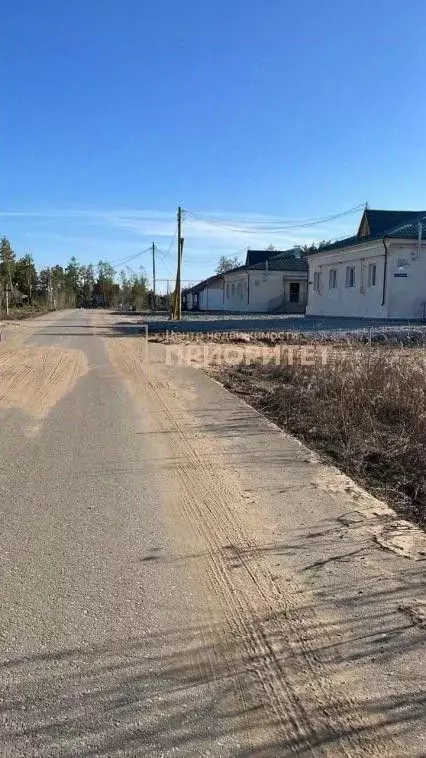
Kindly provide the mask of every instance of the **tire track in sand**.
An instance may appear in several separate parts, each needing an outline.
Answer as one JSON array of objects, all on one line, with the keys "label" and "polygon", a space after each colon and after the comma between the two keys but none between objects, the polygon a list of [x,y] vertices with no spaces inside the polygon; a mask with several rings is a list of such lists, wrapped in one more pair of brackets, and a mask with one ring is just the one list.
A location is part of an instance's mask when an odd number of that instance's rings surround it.
[{"label": "tire track in sand", "polygon": [[257,727],[247,722],[252,744],[264,749],[256,755],[277,755],[277,744],[281,754],[341,756],[397,756],[403,754],[386,730],[386,723],[381,717],[369,712],[352,698],[347,687],[342,688],[336,668],[331,661],[320,660],[315,651],[315,632],[322,626],[311,608],[302,608],[299,589],[293,581],[279,581],[273,576],[263,555],[250,538],[238,510],[245,500],[238,488],[211,464],[205,450],[200,453],[200,439],[194,445],[181,420],[182,410],[177,411],[170,388],[158,381],[151,367],[144,363],[140,350],[140,339],[107,340],[107,347],[113,364],[125,377],[136,396],[143,396],[155,413],[160,430],[167,430],[171,448],[178,454],[175,468],[177,508],[205,549],[205,568],[213,594],[221,605],[223,622],[228,626],[232,647],[218,643],[220,654],[228,658],[226,664],[234,680],[246,713],[259,706],[263,714],[257,716],[257,725],[263,734],[256,735]]},{"label": "tire track in sand", "polygon": [[0,348],[0,409],[18,408],[29,414],[41,418],[45,416],[51,408],[55,406],[62,396],[70,392],[79,378],[87,372],[88,368],[86,356],[82,351],[71,349],[61,349],[50,347],[17,347],[5,346]]}]

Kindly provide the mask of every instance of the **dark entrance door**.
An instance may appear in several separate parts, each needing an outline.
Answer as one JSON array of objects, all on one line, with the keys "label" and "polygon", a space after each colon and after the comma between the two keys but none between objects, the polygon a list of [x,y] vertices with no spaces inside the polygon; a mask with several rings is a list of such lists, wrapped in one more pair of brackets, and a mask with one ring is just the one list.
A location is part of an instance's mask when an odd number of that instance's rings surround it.
[{"label": "dark entrance door", "polygon": [[296,282],[291,282],[290,284],[289,299],[290,303],[299,303],[300,291],[300,283]]}]

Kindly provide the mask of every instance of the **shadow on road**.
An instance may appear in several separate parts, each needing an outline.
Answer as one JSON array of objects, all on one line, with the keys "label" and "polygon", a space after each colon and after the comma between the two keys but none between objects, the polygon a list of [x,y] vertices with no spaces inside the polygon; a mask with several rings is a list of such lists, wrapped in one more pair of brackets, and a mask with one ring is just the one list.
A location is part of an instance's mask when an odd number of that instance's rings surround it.
[{"label": "shadow on road", "polygon": [[[274,654],[289,692],[288,709],[275,715],[268,707],[268,691],[258,682],[263,660],[255,651],[243,658],[240,641],[232,634],[225,636],[219,630],[188,626],[184,631],[148,632],[139,638],[112,641],[108,644],[38,652],[1,661],[3,697],[0,709],[3,721],[1,741],[5,754],[62,758],[105,756],[217,755],[244,758],[251,756],[274,758],[287,755],[347,755],[355,744],[367,749],[379,739],[384,747],[394,737],[404,740],[404,734],[424,718],[425,698],[414,681],[404,694],[388,692],[377,698],[365,697],[354,715],[354,703],[344,699],[297,702],[297,691],[290,682],[293,668],[306,664],[300,650],[288,649],[283,641],[275,643]],[[344,671],[354,662],[380,654],[377,641],[364,634],[360,622],[356,637],[344,641],[352,653],[329,644],[330,629],[312,624],[309,646],[318,663],[326,666],[330,658],[338,658]],[[399,629],[386,629],[386,618],[376,618],[377,628],[387,632],[386,655],[391,658],[400,655]],[[258,631],[263,634],[288,622],[284,610],[283,617],[258,619]],[[373,608],[378,587],[365,600]],[[341,622],[338,632],[345,637],[345,622]],[[270,550],[285,549],[277,545],[264,547]],[[245,699],[238,698],[239,686]]]},{"label": "shadow on road", "polygon": [[145,336],[145,330],[144,325],[125,321],[106,326],[102,323],[98,325],[94,323],[90,325],[70,323],[68,324],[62,321],[49,323],[37,330],[37,336],[70,337],[76,338],[85,337],[117,337],[136,336],[140,335]]}]

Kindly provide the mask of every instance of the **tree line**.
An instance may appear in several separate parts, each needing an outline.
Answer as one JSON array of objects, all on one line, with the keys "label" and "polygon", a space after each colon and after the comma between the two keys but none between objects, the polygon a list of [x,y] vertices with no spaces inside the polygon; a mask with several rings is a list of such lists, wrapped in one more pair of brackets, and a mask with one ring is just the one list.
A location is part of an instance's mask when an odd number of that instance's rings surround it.
[{"label": "tree line", "polygon": [[3,312],[7,307],[16,308],[28,305],[35,309],[58,309],[78,307],[96,307],[132,309],[142,309],[151,304],[152,295],[145,272],[141,269],[138,273],[124,269],[118,274],[111,264],[102,260],[95,264],[81,265],[73,255],[65,266],[56,265],[46,268],[38,269],[30,253],[18,258],[7,237],[1,237],[0,242],[0,307]]}]

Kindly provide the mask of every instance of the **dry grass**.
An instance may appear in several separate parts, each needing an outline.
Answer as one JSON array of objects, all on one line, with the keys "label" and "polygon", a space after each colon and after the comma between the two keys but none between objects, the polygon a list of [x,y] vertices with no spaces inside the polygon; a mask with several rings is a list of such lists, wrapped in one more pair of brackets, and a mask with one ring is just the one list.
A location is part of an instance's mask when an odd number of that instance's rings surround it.
[{"label": "dry grass", "polygon": [[376,494],[390,502],[407,517],[421,523],[426,524],[426,372],[425,355],[423,350],[407,351],[365,348],[360,350],[333,351],[332,358],[324,365],[243,365],[221,369],[220,376],[226,385],[246,396],[249,402],[288,431],[306,441],[310,446],[326,453],[346,472],[365,485]]},{"label": "dry grass", "polygon": [[36,304],[32,306],[27,305],[19,307],[11,307],[7,316],[4,310],[1,313],[1,320],[6,322],[11,321],[23,320],[36,317],[51,312],[51,310],[48,306]]}]

